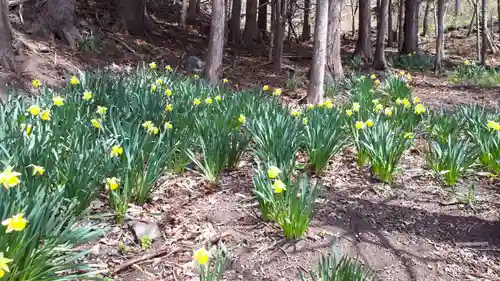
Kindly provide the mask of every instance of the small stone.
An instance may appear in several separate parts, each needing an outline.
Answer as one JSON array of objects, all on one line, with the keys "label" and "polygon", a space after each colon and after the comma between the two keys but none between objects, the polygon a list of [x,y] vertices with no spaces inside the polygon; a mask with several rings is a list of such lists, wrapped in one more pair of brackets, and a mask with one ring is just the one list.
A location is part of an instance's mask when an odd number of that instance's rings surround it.
[{"label": "small stone", "polygon": [[132,221],[128,222],[128,224],[130,228],[131,227],[136,238],[139,242],[142,237],[147,236],[152,240],[154,240],[162,236],[159,228],[157,224],[155,223],[146,223],[139,221]]}]

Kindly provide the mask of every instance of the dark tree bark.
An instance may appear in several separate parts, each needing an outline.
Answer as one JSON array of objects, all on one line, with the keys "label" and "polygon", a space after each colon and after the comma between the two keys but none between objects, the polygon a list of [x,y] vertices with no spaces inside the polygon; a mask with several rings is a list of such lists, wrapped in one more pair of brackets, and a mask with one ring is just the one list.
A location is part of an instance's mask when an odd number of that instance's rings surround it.
[{"label": "dark tree bark", "polygon": [[443,55],[444,51],[444,20],[445,0],[438,0],[437,15],[437,25],[438,35],[436,39],[436,47],[435,66],[434,64],[436,74],[442,73],[441,72]]},{"label": "dark tree bark", "polygon": [[196,13],[199,14],[201,10],[201,0],[197,0],[196,3]]},{"label": "dark tree bark", "polygon": [[187,19],[187,12],[189,3],[188,0],[182,0],[181,12],[180,19],[179,23],[181,28],[185,28],[186,27]]},{"label": "dark tree bark", "polygon": [[404,14],[405,0],[399,0],[398,11],[398,50],[400,50],[401,51],[404,39]]},{"label": "dark tree bark", "polygon": [[487,42],[487,27],[486,8],[487,10],[486,4],[486,0],[481,0],[481,30],[482,34],[481,53],[481,58],[480,62],[482,65],[486,65]]},{"label": "dark tree bark", "polygon": [[423,29],[422,36],[425,37],[427,36],[428,30],[428,20],[430,9],[431,1],[426,1],[426,5],[424,14],[423,23]]},{"label": "dark tree bark", "polygon": [[286,14],[287,0],[276,0],[275,29],[276,27],[274,38],[274,42],[273,63],[275,71],[278,75],[281,71],[283,55],[284,36],[286,24],[285,17],[286,19]]},{"label": "dark tree bark", "polygon": [[[314,52],[312,64],[310,80],[307,97],[307,102],[310,104],[315,104],[320,102],[323,100],[324,90],[324,84],[325,68],[327,52],[327,43],[329,8],[329,0],[318,0],[316,7],[316,18],[314,36]],[[339,0],[331,0],[335,2]]]},{"label": "dark tree bark", "polygon": [[389,0],[381,0],[379,10],[377,28],[377,34],[376,47],[373,65],[373,68],[379,70],[385,70],[387,67],[387,63],[385,57],[385,50],[384,46],[385,38],[385,33],[387,28],[388,14],[388,8]]},{"label": "dark tree bark", "polygon": [[[11,71],[15,72],[16,70],[14,56],[14,52],[12,46],[12,31],[8,15],[8,9],[7,0],[0,0],[0,52],[1,62],[5,70]],[[0,85],[0,90],[3,90],[4,85]]]},{"label": "dark tree bark", "polygon": [[418,21],[416,24],[415,20],[417,19],[418,9],[418,0],[406,0],[404,20],[404,36],[403,43],[401,51],[402,54],[410,54],[417,51],[417,39],[418,35],[417,33]]},{"label": "dark tree bark", "polygon": [[363,59],[369,62],[372,58],[371,43],[371,17],[370,0],[359,0],[359,30],[358,37],[355,50],[353,55],[359,55]]},{"label": "dark tree bark", "polygon": [[247,0],[246,5],[246,17],[244,30],[243,35],[245,42],[249,47],[253,46],[253,40],[257,38],[258,34],[257,21],[257,5],[258,1],[256,0]]},{"label": "dark tree bark", "polygon": [[220,67],[222,63],[223,52],[224,36],[225,9],[224,4],[224,0],[212,0],[212,7],[211,26],[210,30],[208,51],[206,61],[204,72],[204,76],[210,84],[215,85],[218,79],[218,72]]},{"label": "dark tree bark", "polygon": [[392,0],[388,0],[388,15],[387,30],[388,34],[387,39],[387,45],[390,47],[392,47],[394,38],[393,35],[393,18],[392,14],[393,14],[392,4]]},{"label": "dark tree bark", "polygon": [[343,0],[329,0],[329,13],[328,30],[327,65],[329,70],[335,79],[339,80],[344,78],[344,74],[342,64],[340,52],[341,48],[341,20],[342,6]]},{"label": "dark tree bark", "polygon": [[260,30],[261,34],[265,34],[267,30],[267,19],[268,5],[267,0],[259,0],[258,17],[258,29]]},{"label": "dark tree bark", "polygon": [[480,13],[479,6],[479,0],[474,0],[474,5],[476,17],[476,26],[477,30],[476,35],[477,53],[478,61],[482,61],[482,57],[481,56],[482,54],[481,49],[480,30],[481,32],[480,23],[480,18],[479,11]]},{"label": "dark tree bark", "polygon": [[189,0],[188,18],[188,22],[191,24],[192,24],[196,23],[198,11],[197,12],[197,7],[198,5],[197,0]]},{"label": "dark tree bark", "polygon": [[304,0],[303,22],[302,36],[302,40],[305,41],[306,41],[310,40],[311,36],[311,32],[310,15],[310,11],[311,1],[309,0]]},{"label": "dark tree bark", "polygon": [[[500,33],[500,0],[497,0],[497,19],[499,27],[498,29],[499,35]],[[458,1],[460,0],[456,0]]]},{"label": "dark tree bark", "polygon": [[241,15],[242,1],[240,0],[233,0],[233,2],[230,21],[229,26],[229,41],[233,43],[237,44],[240,42],[241,36],[241,28],[240,30],[241,22]]}]

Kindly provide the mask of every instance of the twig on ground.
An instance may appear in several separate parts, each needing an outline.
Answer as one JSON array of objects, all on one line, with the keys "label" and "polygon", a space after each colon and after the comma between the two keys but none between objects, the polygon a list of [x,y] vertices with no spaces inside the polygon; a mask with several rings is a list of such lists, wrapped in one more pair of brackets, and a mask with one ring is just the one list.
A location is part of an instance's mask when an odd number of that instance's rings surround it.
[{"label": "twig on ground", "polygon": [[166,247],[165,247],[154,253],[148,254],[136,259],[131,260],[125,263],[117,268],[113,271],[112,275],[116,275],[122,271],[135,264],[157,257],[166,255],[165,258],[173,255],[181,251],[186,250],[183,248],[177,248],[173,250],[170,251],[170,249]]},{"label": "twig on ground", "polygon": [[107,35],[111,36],[109,37],[115,40],[117,42],[121,44],[128,50],[133,54],[136,55],[137,53],[136,51],[125,42],[121,39],[110,34]]}]

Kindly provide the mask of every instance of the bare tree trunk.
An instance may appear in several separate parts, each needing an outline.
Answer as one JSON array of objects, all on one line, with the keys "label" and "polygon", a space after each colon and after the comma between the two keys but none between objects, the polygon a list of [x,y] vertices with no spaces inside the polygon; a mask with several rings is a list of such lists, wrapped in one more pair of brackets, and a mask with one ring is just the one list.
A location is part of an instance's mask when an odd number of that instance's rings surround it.
[{"label": "bare tree trunk", "polygon": [[328,19],[329,9],[329,0],[317,0],[316,11],[316,18],[314,34],[314,53],[312,65],[310,81],[308,90],[307,101],[310,104],[315,104],[320,102],[323,100],[324,90],[324,83],[325,69],[327,50]]},{"label": "bare tree trunk", "polygon": [[388,7],[388,22],[387,24],[388,28],[387,30],[388,34],[387,45],[390,47],[392,47],[394,38],[393,35],[393,18],[392,13],[393,15],[392,8],[392,0],[389,0]]},{"label": "bare tree trunk", "polygon": [[405,4],[404,0],[399,0],[398,13],[398,50],[400,50],[401,51],[404,39],[404,10]]},{"label": "bare tree trunk", "polygon": [[187,12],[189,3],[188,0],[182,0],[181,14],[180,17],[180,27],[182,28],[186,28],[187,18]]},{"label": "bare tree trunk", "polygon": [[192,24],[196,23],[197,17],[197,0],[189,0],[188,18],[188,22]]},{"label": "bare tree trunk", "polygon": [[[461,5],[460,0],[455,0],[455,14],[454,12],[455,18],[458,17],[458,16],[460,12]],[[500,14],[500,11],[499,12]]]},{"label": "bare tree trunk", "polygon": [[415,23],[415,20],[418,19],[417,14],[418,10],[417,1],[419,0],[406,0],[404,20],[404,36],[403,43],[401,51],[402,54],[410,54],[417,51],[417,38],[418,36],[417,31],[418,23]]},{"label": "bare tree trunk", "polygon": [[247,0],[246,5],[246,17],[244,30],[243,35],[245,42],[249,47],[253,47],[253,40],[257,38],[258,33],[257,22],[257,5],[258,1],[256,0]]},{"label": "bare tree trunk", "polygon": [[268,1],[266,0],[259,0],[258,17],[258,29],[260,30],[261,34],[265,34],[267,30],[267,17],[268,5]]},{"label": "bare tree trunk", "polygon": [[436,74],[442,73],[441,72],[443,55],[444,51],[444,12],[445,8],[444,4],[445,0],[438,0],[437,15],[437,25],[438,35],[436,39],[436,47],[435,66],[435,70]]},{"label": "bare tree trunk", "polygon": [[341,51],[341,17],[343,0],[329,0],[328,24],[327,49],[327,67],[328,69],[336,80],[344,79],[344,75],[340,51]]},{"label": "bare tree trunk", "polygon": [[477,49],[477,53],[478,61],[482,61],[482,59],[481,54],[482,56],[481,50],[480,31],[480,26],[479,7],[479,0],[474,0],[474,5],[476,16],[476,26],[477,30],[476,37]]},{"label": "bare tree trunk", "polygon": [[237,44],[240,42],[241,36],[241,28],[240,30],[241,22],[241,15],[242,1],[240,0],[234,0],[233,2],[231,16],[229,27],[229,41],[233,43]]},{"label": "bare tree trunk", "polygon": [[426,5],[424,14],[423,25],[423,29],[422,36],[425,37],[427,36],[428,30],[428,20],[430,9],[431,1],[427,0],[429,1],[426,1]]},{"label": "bare tree trunk", "polygon": [[273,61],[275,71],[278,75],[281,71],[283,54],[284,38],[285,27],[286,23],[285,20],[286,12],[287,0],[276,0],[276,13],[275,18],[276,22],[275,41],[274,47],[275,46]]},{"label": "bare tree trunk", "polygon": [[499,28],[498,27],[499,37],[500,35],[500,0],[497,0],[497,22],[498,22],[497,24]]},{"label": "bare tree trunk", "polygon": [[371,31],[371,23],[370,0],[359,0],[359,28],[358,39],[356,45],[355,52],[354,50],[354,55],[358,55],[368,62],[372,60],[371,43],[371,37],[370,39]]},{"label": "bare tree trunk", "polygon": [[389,0],[381,0],[379,10],[378,20],[377,27],[377,34],[376,47],[373,65],[373,69],[384,70],[387,68],[387,63],[385,57],[385,50],[384,45],[385,39],[385,35],[388,18],[388,8]]},{"label": "bare tree trunk", "polygon": [[206,61],[206,65],[204,71],[204,76],[210,84],[215,85],[218,79],[218,72],[220,67],[222,63],[223,52],[224,36],[224,26],[225,18],[224,14],[225,10],[224,5],[224,0],[212,0],[212,7],[211,26],[210,31],[208,51]]},{"label": "bare tree trunk", "polygon": [[486,65],[487,41],[487,25],[486,20],[487,22],[486,15],[486,8],[487,10],[486,4],[486,0],[482,0],[481,3],[481,30],[482,34],[481,53],[481,58],[480,62],[482,65]]},{"label": "bare tree trunk", "polygon": [[273,61],[274,56],[275,40],[276,21],[276,17],[277,11],[276,13],[277,4],[277,0],[270,0],[271,2],[271,24],[269,36],[270,45],[268,51],[268,61]]},{"label": "bare tree trunk", "polygon": [[[15,64],[14,53],[12,46],[12,30],[9,19],[8,14],[9,8],[8,10],[7,0],[0,0],[0,54],[1,62],[5,70],[11,71],[15,72],[16,70]],[[1,91],[4,88],[0,88]],[[5,85],[0,85],[2,87]]]},{"label": "bare tree trunk", "polygon": [[137,35],[144,35],[146,30],[145,3],[147,2],[144,0],[115,0],[117,9],[117,21],[114,26],[114,30],[120,30],[123,32],[132,34]]},{"label": "bare tree trunk", "polygon": [[310,21],[310,11],[311,1],[309,0],[304,0],[303,22],[302,36],[302,40],[305,41],[306,41],[310,40],[311,36],[311,25],[309,21]]}]

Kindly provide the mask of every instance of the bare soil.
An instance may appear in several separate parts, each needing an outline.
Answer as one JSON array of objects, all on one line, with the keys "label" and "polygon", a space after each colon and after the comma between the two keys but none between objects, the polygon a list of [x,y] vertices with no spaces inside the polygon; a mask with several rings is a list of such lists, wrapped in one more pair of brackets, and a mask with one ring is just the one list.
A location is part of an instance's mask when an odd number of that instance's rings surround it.
[{"label": "bare soil", "polygon": [[[224,241],[234,255],[224,280],[299,280],[298,272],[313,269],[320,254],[329,250],[333,242],[337,241],[342,253],[355,257],[375,271],[381,280],[423,280],[500,280],[500,183],[497,179],[471,173],[456,187],[463,191],[473,182],[478,183],[475,207],[451,203],[455,198],[425,166],[423,157],[417,145],[402,160],[396,185],[385,186],[370,177],[370,170],[356,167],[353,152],[348,149],[333,159],[321,180],[325,191],[317,203],[313,222],[306,236],[298,241],[285,241],[276,226],[262,221],[251,191],[252,163],[248,154],[237,170],[224,173],[216,192],[206,190],[202,179],[192,172],[176,175],[166,174],[160,181],[160,185],[151,202],[143,206],[132,206],[127,219],[158,223],[163,237],[155,241],[150,249],[141,249],[129,228],[116,226],[104,198],[93,205],[91,220],[108,229],[105,236],[89,246],[93,250],[88,260],[104,275],[119,280],[197,280],[191,257],[193,249],[208,241]],[[85,32],[93,31],[101,46],[95,51],[72,52],[60,42],[53,46],[40,38],[23,33],[24,29],[20,22],[13,25],[22,37],[25,48],[17,58],[23,70],[20,76],[2,72],[2,77],[29,92],[29,84],[35,77],[52,86],[63,85],[66,74],[89,68],[106,67],[114,71],[123,71],[142,61],[155,61],[160,65],[180,66],[187,55],[203,56],[207,43],[207,20],[184,31],[175,24],[174,8],[157,4],[150,16],[152,27],[146,38],[108,32],[112,22],[109,4],[89,1],[86,6],[80,3],[78,28]],[[236,90],[262,83],[285,88],[288,70],[295,72],[302,82],[298,90],[284,89],[283,100],[293,103],[305,95],[306,75],[310,63],[311,45],[287,44],[284,72],[276,76],[264,58],[240,47],[228,46],[225,51],[223,76],[228,78]],[[425,104],[433,108],[450,107],[477,102],[485,106],[497,106],[500,99],[499,89],[482,89],[451,85],[445,78],[426,72],[413,74],[412,88]],[[473,36],[465,39],[447,38],[445,42],[451,66],[474,56]],[[344,63],[349,71],[347,58],[355,43],[347,35],[342,44]],[[115,274],[110,275],[127,261],[141,260]],[[422,45],[423,49],[432,50],[432,39]]]}]

